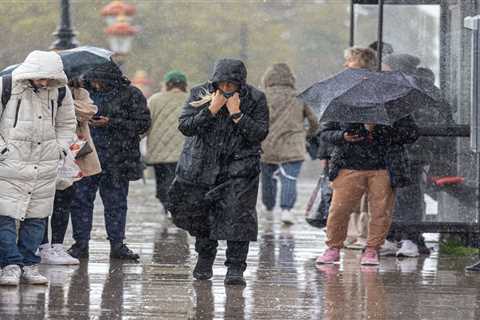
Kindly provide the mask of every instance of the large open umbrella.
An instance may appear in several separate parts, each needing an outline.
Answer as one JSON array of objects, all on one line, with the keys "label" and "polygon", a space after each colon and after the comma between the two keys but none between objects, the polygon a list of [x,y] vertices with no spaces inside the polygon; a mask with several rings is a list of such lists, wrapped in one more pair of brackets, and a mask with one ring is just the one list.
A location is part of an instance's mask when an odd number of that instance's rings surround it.
[{"label": "large open umbrella", "polygon": [[422,89],[414,78],[399,72],[374,72],[363,69],[347,69],[326,80],[316,83],[298,96],[316,111],[321,121],[333,121],[353,123],[370,123],[391,125],[396,121],[414,112],[419,103],[426,104],[435,103],[438,98],[426,90]]},{"label": "large open umbrella", "polygon": [[[111,58],[113,54],[111,51],[101,48],[90,46],[84,46],[58,52],[62,60],[64,66],[64,70],[68,78],[71,79],[75,78],[88,71],[100,65],[111,63],[114,63]],[[0,76],[13,73],[11,72],[20,64],[16,64],[6,68],[0,72]]]}]

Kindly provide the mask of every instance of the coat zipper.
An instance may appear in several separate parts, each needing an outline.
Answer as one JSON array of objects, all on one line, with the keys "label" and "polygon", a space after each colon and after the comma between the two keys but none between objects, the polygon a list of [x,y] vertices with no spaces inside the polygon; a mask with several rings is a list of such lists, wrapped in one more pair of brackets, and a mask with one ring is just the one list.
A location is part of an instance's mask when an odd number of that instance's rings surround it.
[{"label": "coat zipper", "polygon": [[21,99],[20,98],[17,102],[15,117],[14,124],[13,123],[13,128],[15,128],[17,124],[18,121],[19,111],[21,103]]},{"label": "coat zipper", "polygon": [[51,105],[52,121],[52,126],[54,126],[54,102],[55,101],[51,100]]}]

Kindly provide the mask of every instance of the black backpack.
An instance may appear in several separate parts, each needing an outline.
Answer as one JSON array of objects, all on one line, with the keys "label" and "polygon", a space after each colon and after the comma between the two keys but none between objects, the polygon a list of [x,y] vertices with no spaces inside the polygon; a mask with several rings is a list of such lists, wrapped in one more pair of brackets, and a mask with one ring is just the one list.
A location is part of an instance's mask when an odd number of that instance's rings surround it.
[{"label": "black backpack", "polygon": [[[2,88],[1,103],[3,108],[2,110],[2,114],[5,109],[7,104],[9,101],[11,97],[12,85],[12,76],[10,75],[4,75],[6,76],[2,76]],[[66,93],[66,87],[61,87],[58,89],[58,93],[57,106],[61,107],[64,97],[65,99]]]}]

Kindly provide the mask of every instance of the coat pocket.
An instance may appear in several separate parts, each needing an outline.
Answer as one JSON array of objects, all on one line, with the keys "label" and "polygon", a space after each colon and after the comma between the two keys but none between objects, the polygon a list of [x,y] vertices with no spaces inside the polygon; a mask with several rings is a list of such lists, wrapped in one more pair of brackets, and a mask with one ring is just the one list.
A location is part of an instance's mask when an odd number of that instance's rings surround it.
[{"label": "coat pocket", "polygon": [[239,159],[234,158],[228,167],[228,175],[231,177],[252,177],[258,175],[260,172],[260,157],[257,155],[251,156]]}]

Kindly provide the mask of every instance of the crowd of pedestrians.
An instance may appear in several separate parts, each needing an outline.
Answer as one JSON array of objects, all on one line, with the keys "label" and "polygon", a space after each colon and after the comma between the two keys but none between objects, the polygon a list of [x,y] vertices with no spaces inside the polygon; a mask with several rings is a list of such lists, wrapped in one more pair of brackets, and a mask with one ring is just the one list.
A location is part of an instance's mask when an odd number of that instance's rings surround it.
[{"label": "crowd of pedestrians", "polygon": [[[340,262],[340,250],[345,247],[363,249],[361,265],[379,265],[379,256],[392,255],[413,257],[429,253],[420,230],[407,227],[421,220],[424,211],[425,171],[439,167],[431,153],[442,151],[442,143],[419,136],[417,125],[432,122],[450,124],[453,116],[447,103],[439,103],[436,108],[427,110],[421,106],[390,125],[375,123],[352,123],[347,119],[319,123],[318,114],[297,95],[295,74],[286,63],[274,64],[266,70],[262,80],[262,91],[247,83],[247,69],[242,61],[234,59],[218,59],[209,80],[188,90],[187,76],[178,69],[165,73],[162,90],[147,100],[140,90],[134,87],[115,63],[106,63],[92,68],[73,78],[67,79],[60,55],[54,52],[33,51],[9,76],[3,76],[1,81],[2,107],[0,128],[0,285],[17,285],[22,281],[32,284],[46,284],[49,280],[38,272],[38,263],[73,265],[88,257],[95,199],[98,191],[103,203],[106,235],[110,243],[110,258],[137,261],[140,257],[125,244],[129,182],[142,178],[145,165],[154,166],[157,196],[163,214],[195,238],[195,250],[198,255],[192,276],[199,281],[211,279],[219,240],[227,241],[225,285],[245,285],[244,273],[251,240],[256,242],[258,233],[257,200],[260,185],[264,219],[274,219],[278,192],[280,200],[279,220],[288,227],[296,222],[294,211],[297,195],[297,180],[307,153],[306,139],[318,138],[322,141],[318,156],[332,183],[333,194],[328,212],[326,250],[317,260],[317,265]],[[398,71],[434,85],[433,72],[421,67],[421,60],[411,55],[394,53],[392,46],[384,44],[384,70]],[[375,42],[368,48],[350,48],[345,52],[345,69],[375,71],[378,64]],[[70,218],[74,243],[67,251],[63,246]],[[147,151],[142,161],[139,144],[145,136],[147,140]]]}]

